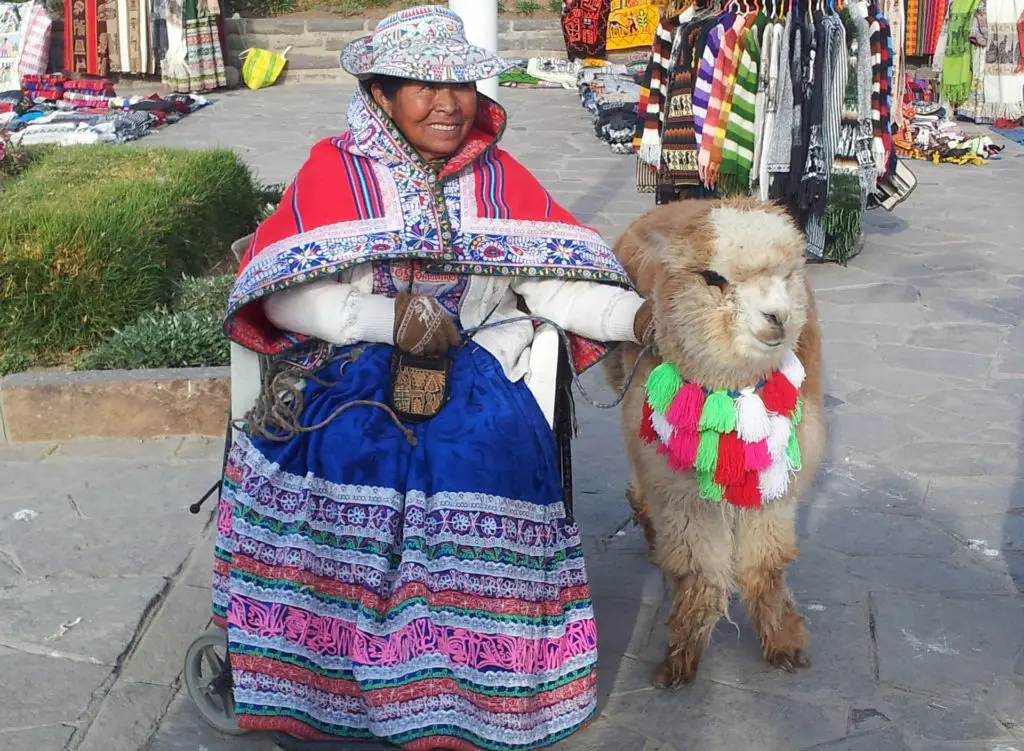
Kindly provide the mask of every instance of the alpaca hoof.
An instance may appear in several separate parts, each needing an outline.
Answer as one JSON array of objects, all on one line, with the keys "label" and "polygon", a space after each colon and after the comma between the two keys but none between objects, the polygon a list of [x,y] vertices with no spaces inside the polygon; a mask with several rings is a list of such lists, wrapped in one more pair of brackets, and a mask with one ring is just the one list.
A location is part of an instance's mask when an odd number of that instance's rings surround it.
[{"label": "alpaca hoof", "polygon": [[697,671],[697,660],[688,658],[684,654],[672,657],[666,657],[653,672],[652,683],[657,689],[676,689],[695,680]]},{"label": "alpaca hoof", "polygon": [[805,669],[810,667],[810,660],[801,649],[797,649],[791,653],[782,652],[766,655],[766,659],[770,664],[787,672],[793,673],[800,669]]}]

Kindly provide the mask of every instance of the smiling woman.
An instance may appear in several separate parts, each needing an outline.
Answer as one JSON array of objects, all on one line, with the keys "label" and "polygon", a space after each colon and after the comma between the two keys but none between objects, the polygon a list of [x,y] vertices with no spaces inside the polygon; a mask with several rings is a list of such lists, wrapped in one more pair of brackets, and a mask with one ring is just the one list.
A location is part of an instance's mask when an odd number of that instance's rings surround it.
[{"label": "smiling woman", "polygon": [[475,122],[478,100],[475,83],[458,83],[454,84],[403,80],[388,76],[378,76],[371,79],[368,88],[375,102],[392,120],[412,147],[429,163],[446,160],[453,155],[469,135]]},{"label": "smiling woman", "polygon": [[[222,493],[214,578],[214,619],[227,630],[238,725],[308,738],[375,738],[406,749],[525,751],[558,742],[586,723],[596,710],[596,632],[579,531],[571,516],[568,444],[572,422],[567,396],[554,411],[553,428],[530,389],[534,327],[521,311],[548,319],[569,332],[568,354],[579,373],[599,361],[613,341],[650,342],[653,307],[635,293],[620,264],[597,233],[577,223],[499,143],[507,113],[475,86],[508,68],[504,60],[467,42],[461,19],[445,7],[409,8],[381,21],[372,37],[352,42],[340,61],[361,83],[348,111],[348,132],[317,143],[275,212],[254,234],[230,298],[227,328],[234,341],[268,355],[283,355],[268,373],[300,363],[306,385],[299,400],[267,406],[230,450]],[[279,392],[277,377],[263,388],[268,400]]]}]

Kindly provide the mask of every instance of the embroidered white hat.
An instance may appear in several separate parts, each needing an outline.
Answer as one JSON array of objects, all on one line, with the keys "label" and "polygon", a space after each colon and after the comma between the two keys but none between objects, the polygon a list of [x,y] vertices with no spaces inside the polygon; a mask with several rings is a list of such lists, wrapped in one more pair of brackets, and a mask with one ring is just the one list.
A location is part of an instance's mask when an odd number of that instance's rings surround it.
[{"label": "embroidered white hat", "polygon": [[502,57],[467,42],[463,21],[457,14],[443,6],[420,6],[399,11],[381,20],[372,35],[352,41],[341,54],[340,63],[347,72],[363,80],[379,75],[438,83],[469,83],[493,77],[512,67]]}]

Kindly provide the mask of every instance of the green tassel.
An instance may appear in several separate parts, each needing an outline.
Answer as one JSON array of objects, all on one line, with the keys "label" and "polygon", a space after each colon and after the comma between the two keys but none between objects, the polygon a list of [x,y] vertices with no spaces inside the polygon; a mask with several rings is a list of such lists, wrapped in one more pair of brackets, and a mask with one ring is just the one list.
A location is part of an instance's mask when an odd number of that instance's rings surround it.
[{"label": "green tassel", "polygon": [[677,392],[681,386],[681,377],[675,366],[670,363],[664,362],[651,371],[646,382],[646,389],[650,405],[653,410],[663,415]]},{"label": "green tassel", "polygon": [[793,427],[794,428],[800,424],[803,418],[803,401],[800,399],[798,399],[794,412],[791,419]]},{"label": "green tassel", "polygon": [[709,473],[713,475],[717,467],[718,452],[720,435],[716,432],[712,431],[701,431],[699,438],[697,453],[694,467],[696,471]]},{"label": "green tassel", "polygon": [[794,471],[800,471],[802,467],[802,460],[801,453],[796,433],[795,426],[791,432],[786,451],[787,462]]},{"label": "green tassel", "polygon": [[723,501],[723,488],[713,480],[713,473],[698,472],[697,476],[699,484],[699,491],[700,497],[706,500],[717,502]]},{"label": "green tassel", "polygon": [[717,390],[710,393],[705,400],[699,422],[699,431],[714,431],[718,433],[728,433],[735,430],[736,420],[735,402],[725,390]]}]

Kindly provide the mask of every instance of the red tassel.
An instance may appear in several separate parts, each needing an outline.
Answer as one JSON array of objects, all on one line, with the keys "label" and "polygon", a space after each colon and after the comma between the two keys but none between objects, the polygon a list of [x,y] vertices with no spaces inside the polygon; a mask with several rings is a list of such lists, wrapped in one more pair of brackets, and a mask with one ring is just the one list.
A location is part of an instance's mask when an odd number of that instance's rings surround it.
[{"label": "red tassel", "polygon": [[644,399],[642,410],[642,417],[639,435],[640,440],[645,444],[650,445],[658,440],[658,436],[653,427],[652,418],[653,411],[648,402]]},{"label": "red tassel", "polygon": [[720,435],[718,457],[714,478],[715,482],[726,487],[743,484],[745,477],[745,460],[743,443],[735,433],[725,433]]},{"label": "red tassel", "polygon": [[656,450],[656,455],[669,455],[668,447],[662,443],[658,443]]},{"label": "red tassel", "polygon": [[723,496],[726,501],[731,504],[738,507],[744,507],[743,496],[743,483],[740,484],[727,486],[725,487]]},{"label": "red tassel", "polygon": [[769,378],[762,389],[761,397],[768,411],[790,418],[794,412],[799,396],[799,392],[781,372],[776,371]]},{"label": "red tassel", "polygon": [[758,472],[746,472],[744,481],[733,487],[727,488],[726,499],[732,504],[742,508],[755,509],[761,509],[761,496],[758,482],[759,478]]}]

